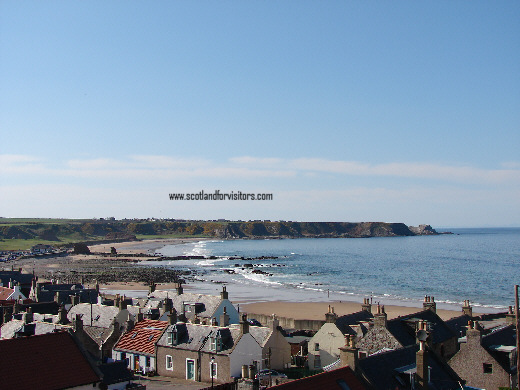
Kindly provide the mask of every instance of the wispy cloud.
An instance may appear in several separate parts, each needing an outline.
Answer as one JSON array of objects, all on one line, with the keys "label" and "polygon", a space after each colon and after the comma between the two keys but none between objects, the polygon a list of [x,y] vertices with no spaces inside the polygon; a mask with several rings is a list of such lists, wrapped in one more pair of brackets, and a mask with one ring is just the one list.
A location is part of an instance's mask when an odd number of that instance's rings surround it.
[{"label": "wispy cloud", "polygon": [[317,158],[284,159],[280,158],[262,158],[247,156],[232,157],[220,160],[186,158],[156,155],[137,155],[121,158],[75,159],[67,161],[56,167],[45,160],[25,155],[0,155],[0,173],[8,175],[34,175],[58,177],[72,177],[107,179],[123,179],[146,180],[185,178],[218,178],[225,179],[288,178],[300,176],[309,179],[318,178],[324,173],[342,176],[406,178],[465,184],[509,184],[520,183],[520,165],[515,162],[508,162],[498,169],[485,169],[477,167],[448,165],[420,162],[390,162],[382,164],[371,164],[355,161],[332,160]]}]

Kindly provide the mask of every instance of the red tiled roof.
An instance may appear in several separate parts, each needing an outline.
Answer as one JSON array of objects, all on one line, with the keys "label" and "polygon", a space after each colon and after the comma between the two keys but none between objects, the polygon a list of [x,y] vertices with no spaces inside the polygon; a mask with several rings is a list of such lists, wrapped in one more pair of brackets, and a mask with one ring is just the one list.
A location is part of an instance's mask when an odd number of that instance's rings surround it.
[{"label": "red tiled roof", "polygon": [[124,334],[116,345],[114,349],[119,350],[138,352],[153,355],[155,352],[155,345],[168,325],[168,321],[150,320],[144,320],[137,323],[132,330],[129,331]]},{"label": "red tiled roof", "polygon": [[347,366],[327,372],[323,372],[319,374],[270,387],[267,389],[280,390],[309,390],[324,389],[333,390],[335,389],[340,390],[344,388],[340,386],[339,382],[344,381],[351,390],[366,390],[365,386],[359,381],[352,370],[349,366]]},{"label": "red tiled roof", "polygon": [[100,382],[100,379],[82,353],[71,335],[67,332],[59,332],[13,339],[0,340],[0,354],[3,358],[0,367],[0,388],[13,389],[36,389],[43,390],[60,389]]},{"label": "red tiled roof", "polygon": [[6,287],[0,287],[0,300],[6,300],[14,293],[14,289],[13,289]]}]

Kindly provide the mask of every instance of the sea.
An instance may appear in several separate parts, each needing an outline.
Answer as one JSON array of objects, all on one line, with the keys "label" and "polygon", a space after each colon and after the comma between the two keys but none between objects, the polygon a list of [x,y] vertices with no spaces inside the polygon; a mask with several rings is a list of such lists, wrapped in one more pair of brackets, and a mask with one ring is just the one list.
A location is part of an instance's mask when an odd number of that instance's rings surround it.
[{"label": "sea", "polygon": [[[146,266],[171,267],[192,274],[191,281],[206,293],[213,293],[226,285],[229,292],[248,302],[276,300],[297,301],[363,301],[364,297],[383,304],[419,307],[426,295],[434,297],[439,308],[460,310],[463,301],[469,299],[476,312],[501,311],[514,304],[514,285],[520,283],[520,228],[454,228],[436,230],[440,232],[448,231],[454,233],[431,236],[353,238],[319,238],[236,240],[207,240],[177,245],[169,245],[155,251],[158,255],[169,256],[187,255],[216,256],[210,259],[146,262]],[[247,260],[236,260],[242,256]]]}]

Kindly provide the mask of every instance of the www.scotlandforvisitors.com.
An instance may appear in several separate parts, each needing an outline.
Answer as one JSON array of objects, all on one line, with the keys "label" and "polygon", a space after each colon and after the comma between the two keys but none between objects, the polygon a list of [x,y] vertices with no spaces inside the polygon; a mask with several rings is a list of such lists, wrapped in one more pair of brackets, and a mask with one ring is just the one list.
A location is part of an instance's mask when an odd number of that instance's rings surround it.
[{"label": "www.scotlandforvisitors.com", "polygon": [[169,196],[170,200],[273,200],[273,193],[244,193],[240,191],[236,192],[232,191],[229,193],[221,193],[220,190],[216,190],[210,193],[205,192],[203,190],[198,193],[170,193]]}]

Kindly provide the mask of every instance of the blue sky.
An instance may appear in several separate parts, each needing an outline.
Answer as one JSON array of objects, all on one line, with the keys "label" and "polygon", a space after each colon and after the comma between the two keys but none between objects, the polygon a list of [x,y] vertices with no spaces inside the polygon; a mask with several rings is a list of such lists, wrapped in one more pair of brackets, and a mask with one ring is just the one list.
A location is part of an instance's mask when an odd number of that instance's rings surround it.
[{"label": "blue sky", "polygon": [[[520,226],[520,4],[515,1],[492,2],[338,1],[197,1],[110,1],[3,1],[0,8],[0,217],[131,217],[260,219],[314,221],[381,221],[440,226]],[[168,200],[168,194],[216,190],[273,193],[274,201],[181,202]]]}]

